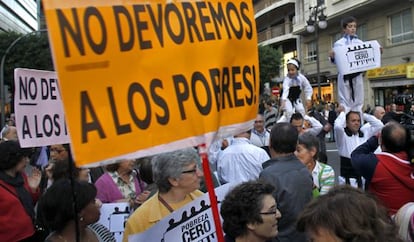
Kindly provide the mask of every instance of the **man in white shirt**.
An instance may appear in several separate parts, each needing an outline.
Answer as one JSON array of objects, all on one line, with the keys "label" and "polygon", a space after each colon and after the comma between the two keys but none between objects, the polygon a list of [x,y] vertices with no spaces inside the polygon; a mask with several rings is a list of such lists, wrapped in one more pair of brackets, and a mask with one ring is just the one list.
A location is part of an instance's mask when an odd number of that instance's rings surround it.
[{"label": "man in white shirt", "polygon": [[262,114],[258,114],[255,121],[254,122],[254,127],[252,130],[250,138],[251,143],[259,147],[267,147],[269,144],[270,137],[270,133],[264,128],[264,117]]},{"label": "man in white shirt", "polygon": [[345,109],[342,105],[337,109],[340,113],[335,121],[334,127],[335,131],[335,138],[341,163],[340,166],[340,176],[345,179],[345,184],[351,184],[351,178],[355,179],[359,188],[363,188],[362,179],[360,175],[353,169],[350,158],[352,151],[371,137],[377,134],[383,128],[383,123],[378,119],[372,115],[364,113],[363,119],[370,124],[369,126],[365,125],[361,127],[361,121],[360,112],[354,111],[350,111],[345,115]]},{"label": "man in white shirt", "polygon": [[291,124],[297,129],[299,134],[301,134],[305,132],[308,132],[316,136],[317,136],[322,129],[323,127],[321,123],[316,119],[313,117],[307,115],[303,116],[302,115],[302,114],[297,112],[297,113],[292,114],[290,121]]},{"label": "man in white shirt", "polygon": [[263,163],[271,158],[269,156],[265,150],[250,143],[250,130],[241,133],[235,136],[231,145],[226,148],[218,159],[217,164],[217,171],[219,179],[222,184],[227,183],[236,183],[236,184],[247,181],[257,179],[262,169],[262,163]]}]

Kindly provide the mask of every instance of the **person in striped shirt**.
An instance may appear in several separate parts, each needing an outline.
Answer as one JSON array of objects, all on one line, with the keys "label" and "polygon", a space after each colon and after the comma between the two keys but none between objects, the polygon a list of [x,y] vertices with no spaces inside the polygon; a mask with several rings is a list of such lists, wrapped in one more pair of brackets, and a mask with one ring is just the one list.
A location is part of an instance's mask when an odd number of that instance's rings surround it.
[{"label": "person in striped shirt", "polygon": [[318,161],[319,147],[319,139],[314,135],[306,132],[298,136],[298,142],[295,154],[302,162],[308,169],[311,172],[314,184],[313,195],[315,197],[325,194],[335,185],[335,175],[334,171],[332,167],[326,164],[324,164]]}]

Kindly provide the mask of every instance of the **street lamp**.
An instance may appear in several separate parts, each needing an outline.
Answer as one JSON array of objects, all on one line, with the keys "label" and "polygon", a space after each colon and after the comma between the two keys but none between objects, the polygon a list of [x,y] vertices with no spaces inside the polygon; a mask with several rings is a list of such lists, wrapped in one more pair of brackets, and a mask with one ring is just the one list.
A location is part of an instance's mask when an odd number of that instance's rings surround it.
[{"label": "street lamp", "polygon": [[312,7],[312,6],[309,8],[310,12],[309,19],[308,19],[306,28],[307,32],[311,33],[315,33],[316,49],[316,62],[317,74],[318,96],[318,101],[321,101],[321,90],[320,69],[319,47],[319,29],[323,29],[327,28],[328,23],[327,22],[327,17],[323,12],[324,8],[323,3],[323,1],[317,1],[317,6]]}]

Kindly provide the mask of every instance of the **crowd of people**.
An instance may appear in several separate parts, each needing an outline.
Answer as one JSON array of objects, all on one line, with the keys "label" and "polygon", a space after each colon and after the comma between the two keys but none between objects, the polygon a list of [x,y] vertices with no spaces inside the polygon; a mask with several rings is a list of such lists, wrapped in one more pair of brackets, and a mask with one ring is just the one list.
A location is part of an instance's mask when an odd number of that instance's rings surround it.
[{"label": "crowd of people", "polygon": [[[291,58],[287,63],[288,74],[284,80],[280,106],[270,100],[264,100],[262,112],[258,113],[251,129],[242,131],[234,136],[216,140],[209,146],[209,160],[216,187],[229,182],[234,185],[221,202],[220,213],[223,220],[222,226],[226,241],[244,242],[287,241],[355,241],[414,241],[414,161],[412,132],[398,120],[400,114],[395,109],[387,113],[383,107],[378,106],[367,112],[362,112],[363,100],[361,73],[350,75],[338,74],[339,105],[327,104],[325,110],[319,106],[311,107],[312,89],[306,77],[300,73],[300,61]],[[78,168],[72,158],[70,144],[56,144],[46,147],[26,149],[20,147],[16,128],[11,121],[1,130],[0,158],[0,240],[8,242],[19,241],[94,241],[115,241],[113,234],[105,227],[98,223],[102,203],[127,203],[133,212],[126,222],[122,241],[128,241],[128,236],[146,231],[165,217],[201,196],[206,190],[203,185],[204,178],[199,154],[195,148],[187,148],[133,160],[127,159],[117,160],[108,165],[92,168]],[[356,18],[349,17],[341,21],[345,36],[335,43],[336,47],[360,42],[356,35]],[[336,174],[327,158],[325,142],[329,133],[329,140],[336,143],[340,159],[340,174]],[[335,64],[335,51],[328,54]],[[302,90],[304,95],[304,106],[301,99]]]}]

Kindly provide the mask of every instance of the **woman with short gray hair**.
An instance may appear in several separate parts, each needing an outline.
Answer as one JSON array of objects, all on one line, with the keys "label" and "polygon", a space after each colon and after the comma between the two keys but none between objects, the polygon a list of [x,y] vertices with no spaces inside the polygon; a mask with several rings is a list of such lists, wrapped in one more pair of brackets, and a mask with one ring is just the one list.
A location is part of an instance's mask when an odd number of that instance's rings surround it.
[{"label": "woman with short gray hair", "polygon": [[152,162],[152,166],[154,181],[158,188],[158,192],[141,205],[129,218],[126,224],[123,239],[124,242],[128,241],[128,236],[133,234],[140,233],[148,229],[175,210],[180,208],[203,194],[199,189],[203,174],[199,167],[200,159],[195,149],[191,148],[186,148],[179,150],[160,154],[153,157]]},{"label": "woman with short gray hair", "polygon": [[[166,193],[173,187],[169,180],[171,178],[178,178],[184,173],[193,173],[197,172],[193,169],[188,172],[182,170],[187,166],[195,163],[198,166],[200,158],[194,148],[185,148],[187,149],[178,150],[171,152],[165,153],[155,156],[152,160],[152,166],[154,181],[158,188],[160,193]],[[173,161],[174,165],[170,165]]]}]

